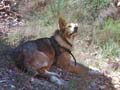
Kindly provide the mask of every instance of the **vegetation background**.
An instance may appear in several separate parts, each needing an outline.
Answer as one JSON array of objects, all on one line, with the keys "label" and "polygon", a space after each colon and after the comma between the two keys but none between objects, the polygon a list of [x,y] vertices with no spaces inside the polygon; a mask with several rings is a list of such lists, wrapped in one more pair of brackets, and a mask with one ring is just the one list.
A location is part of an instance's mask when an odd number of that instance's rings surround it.
[{"label": "vegetation background", "polygon": [[[102,74],[103,73],[107,74],[106,77],[109,76],[113,81],[112,83],[114,84],[114,78],[112,77],[119,77],[118,80],[117,84],[114,85],[115,89],[116,90],[120,89],[120,29],[120,17],[117,18],[116,15],[120,13],[115,12],[113,11],[118,8],[116,6],[116,8],[111,6],[111,3],[114,4],[114,0],[16,0],[15,2],[17,3],[15,8],[16,8],[18,12],[22,15],[22,19],[21,21],[22,25],[15,26],[13,27],[9,27],[6,25],[3,27],[1,24],[1,27],[6,28],[9,32],[6,32],[7,35],[1,38],[0,43],[0,61],[1,65],[0,65],[2,72],[7,71],[3,69],[9,67],[12,62],[13,65],[14,61],[10,57],[5,54],[7,50],[11,51],[10,50],[18,45],[23,41],[40,38],[43,37],[47,37],[51,36],[54,31],[58,28],[58,20],[59,16],[64,16],[67,20],[69,22],[78,22],[79,24],[79,34],[76,39],[74,43],[75,45],[73,52],[78,61],[77,62],[81,63],[95,70],[99,70]],[[76,88],[76,84],[80,83],[81,80],[77,81],[72,80],[70,83],[71,87],[70,86],[69,90],[81,90]],[[18,78],[19,80],[17,81],[21,84],[26,78],[26,74],[22,75],[18,73],[17,75],[22,77],[23,78]],[[114,90],[112,89],[107,88],[109,87],[104,88],[103,86],[103,89],[89,89],[92,90]],[[30,89],[33,90],[37,90],[41,87],[35,86],[36,82],[34,82],[34,89]],[[23,87],[18,85],[19,90],[23,90]],[[16,90],[14,89],[1,89],[4,90]],[[0,82],[0,87],[4,88],[3,87],[3,86]],[[49,89],[50,87],[52,88],[54,86],[50,86]],[[48,90],[46,89],[40,89],[43,90]],[[80,89],[83,90],[88,90],[86,89]],[[54,89],[50,89],[52,90],[56,89],[55,87]],[[42,87],[41,83],[39,82],[41,86]],[[115,13],[111,13],[112,11]],[[29,77],[28,75],[27,80]],[[37,83],[39,86],[38,82],[38,80]],[[118,76],[113,76],[116,75]],[[24,89],[27,90],[29,89]]]}]

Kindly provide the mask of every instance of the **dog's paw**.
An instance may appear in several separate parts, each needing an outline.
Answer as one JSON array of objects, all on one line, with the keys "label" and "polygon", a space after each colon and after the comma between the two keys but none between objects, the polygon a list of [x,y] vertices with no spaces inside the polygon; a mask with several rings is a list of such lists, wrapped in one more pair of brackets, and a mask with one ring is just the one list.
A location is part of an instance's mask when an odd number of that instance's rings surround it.
[{"label": "dog's paw", "polygon": [[89,73],[89,75],[102,75],[102,73],[100,71],[96,70],[90,70]]},{"label": "dog's paw", "polygon": [[54,73],[54,76],[58,77],[59,79],[60,77],[60,75],[56,73]]},{"label": "dog's paw", "polygon": [[64,80],[62,80],[55,76],[51,76],[50,79],[50,81],[57,85],[62,86],[64,85]]},{"label": "dog's paw", "polygon": [[56,73],[52,72],[50,72],[46,70],[45,72],[46,74],[51,76],[55,76],[59,78],[60,78],[60,75]]},{"label": "dog's paw", "polygon": [[92,67],[91,66],[88,72],[89,75],[102,75],[104,73],[101,73],[101,72],[98,68]]}]

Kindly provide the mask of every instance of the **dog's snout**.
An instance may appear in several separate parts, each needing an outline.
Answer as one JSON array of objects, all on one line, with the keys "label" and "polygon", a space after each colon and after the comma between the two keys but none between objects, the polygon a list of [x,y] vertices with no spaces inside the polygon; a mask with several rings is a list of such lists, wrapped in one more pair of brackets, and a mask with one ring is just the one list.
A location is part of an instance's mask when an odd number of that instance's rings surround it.
[{"label": "dog's snout", "polygon": [[74,31],[77,32],[78,31],[78,27],[76,27],[78,26],[74,27]]}]

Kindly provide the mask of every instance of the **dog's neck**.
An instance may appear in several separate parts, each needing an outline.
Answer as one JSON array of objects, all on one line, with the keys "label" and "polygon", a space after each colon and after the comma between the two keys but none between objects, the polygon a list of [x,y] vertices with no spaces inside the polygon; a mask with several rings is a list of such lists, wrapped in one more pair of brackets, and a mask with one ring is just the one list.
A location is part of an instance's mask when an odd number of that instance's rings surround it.
[{"label": "dog's neck", "polygon": [[[73,43],[73,39],[72,38],[65,38],[61,35],[61,32],[58,31],[58,32],[55,32],[54,37],[57,42],[59,43],[59,45],[61,45],[63,47],[67,48],[67,49],[72,50],[73,47],[72,47],[73,46],[72,43]],[[67,39],[65,40],[65,39]],[[66,41],[67,40],[67,42]],[[69,42],[67,43],[67,42]],[[68,44],[69,43],[69,44]]]}]

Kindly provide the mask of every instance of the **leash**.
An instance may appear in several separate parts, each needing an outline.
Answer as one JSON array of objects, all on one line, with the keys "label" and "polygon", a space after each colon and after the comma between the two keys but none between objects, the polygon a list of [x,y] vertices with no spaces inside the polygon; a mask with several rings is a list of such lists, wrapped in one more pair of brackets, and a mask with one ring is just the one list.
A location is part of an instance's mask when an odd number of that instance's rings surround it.
[{"label": "leash", "polygon": [[74,60],[75,64],[75,67],[77,63],[76,59],[72,53],[69,49],[62,46],[58,44],[58,43],[53,36],[50,38],[50,41],[55,51],[55,59],[54,64],[57,64],[57,57],[61,52],[58,47],[62,48],[71,55]]}]

